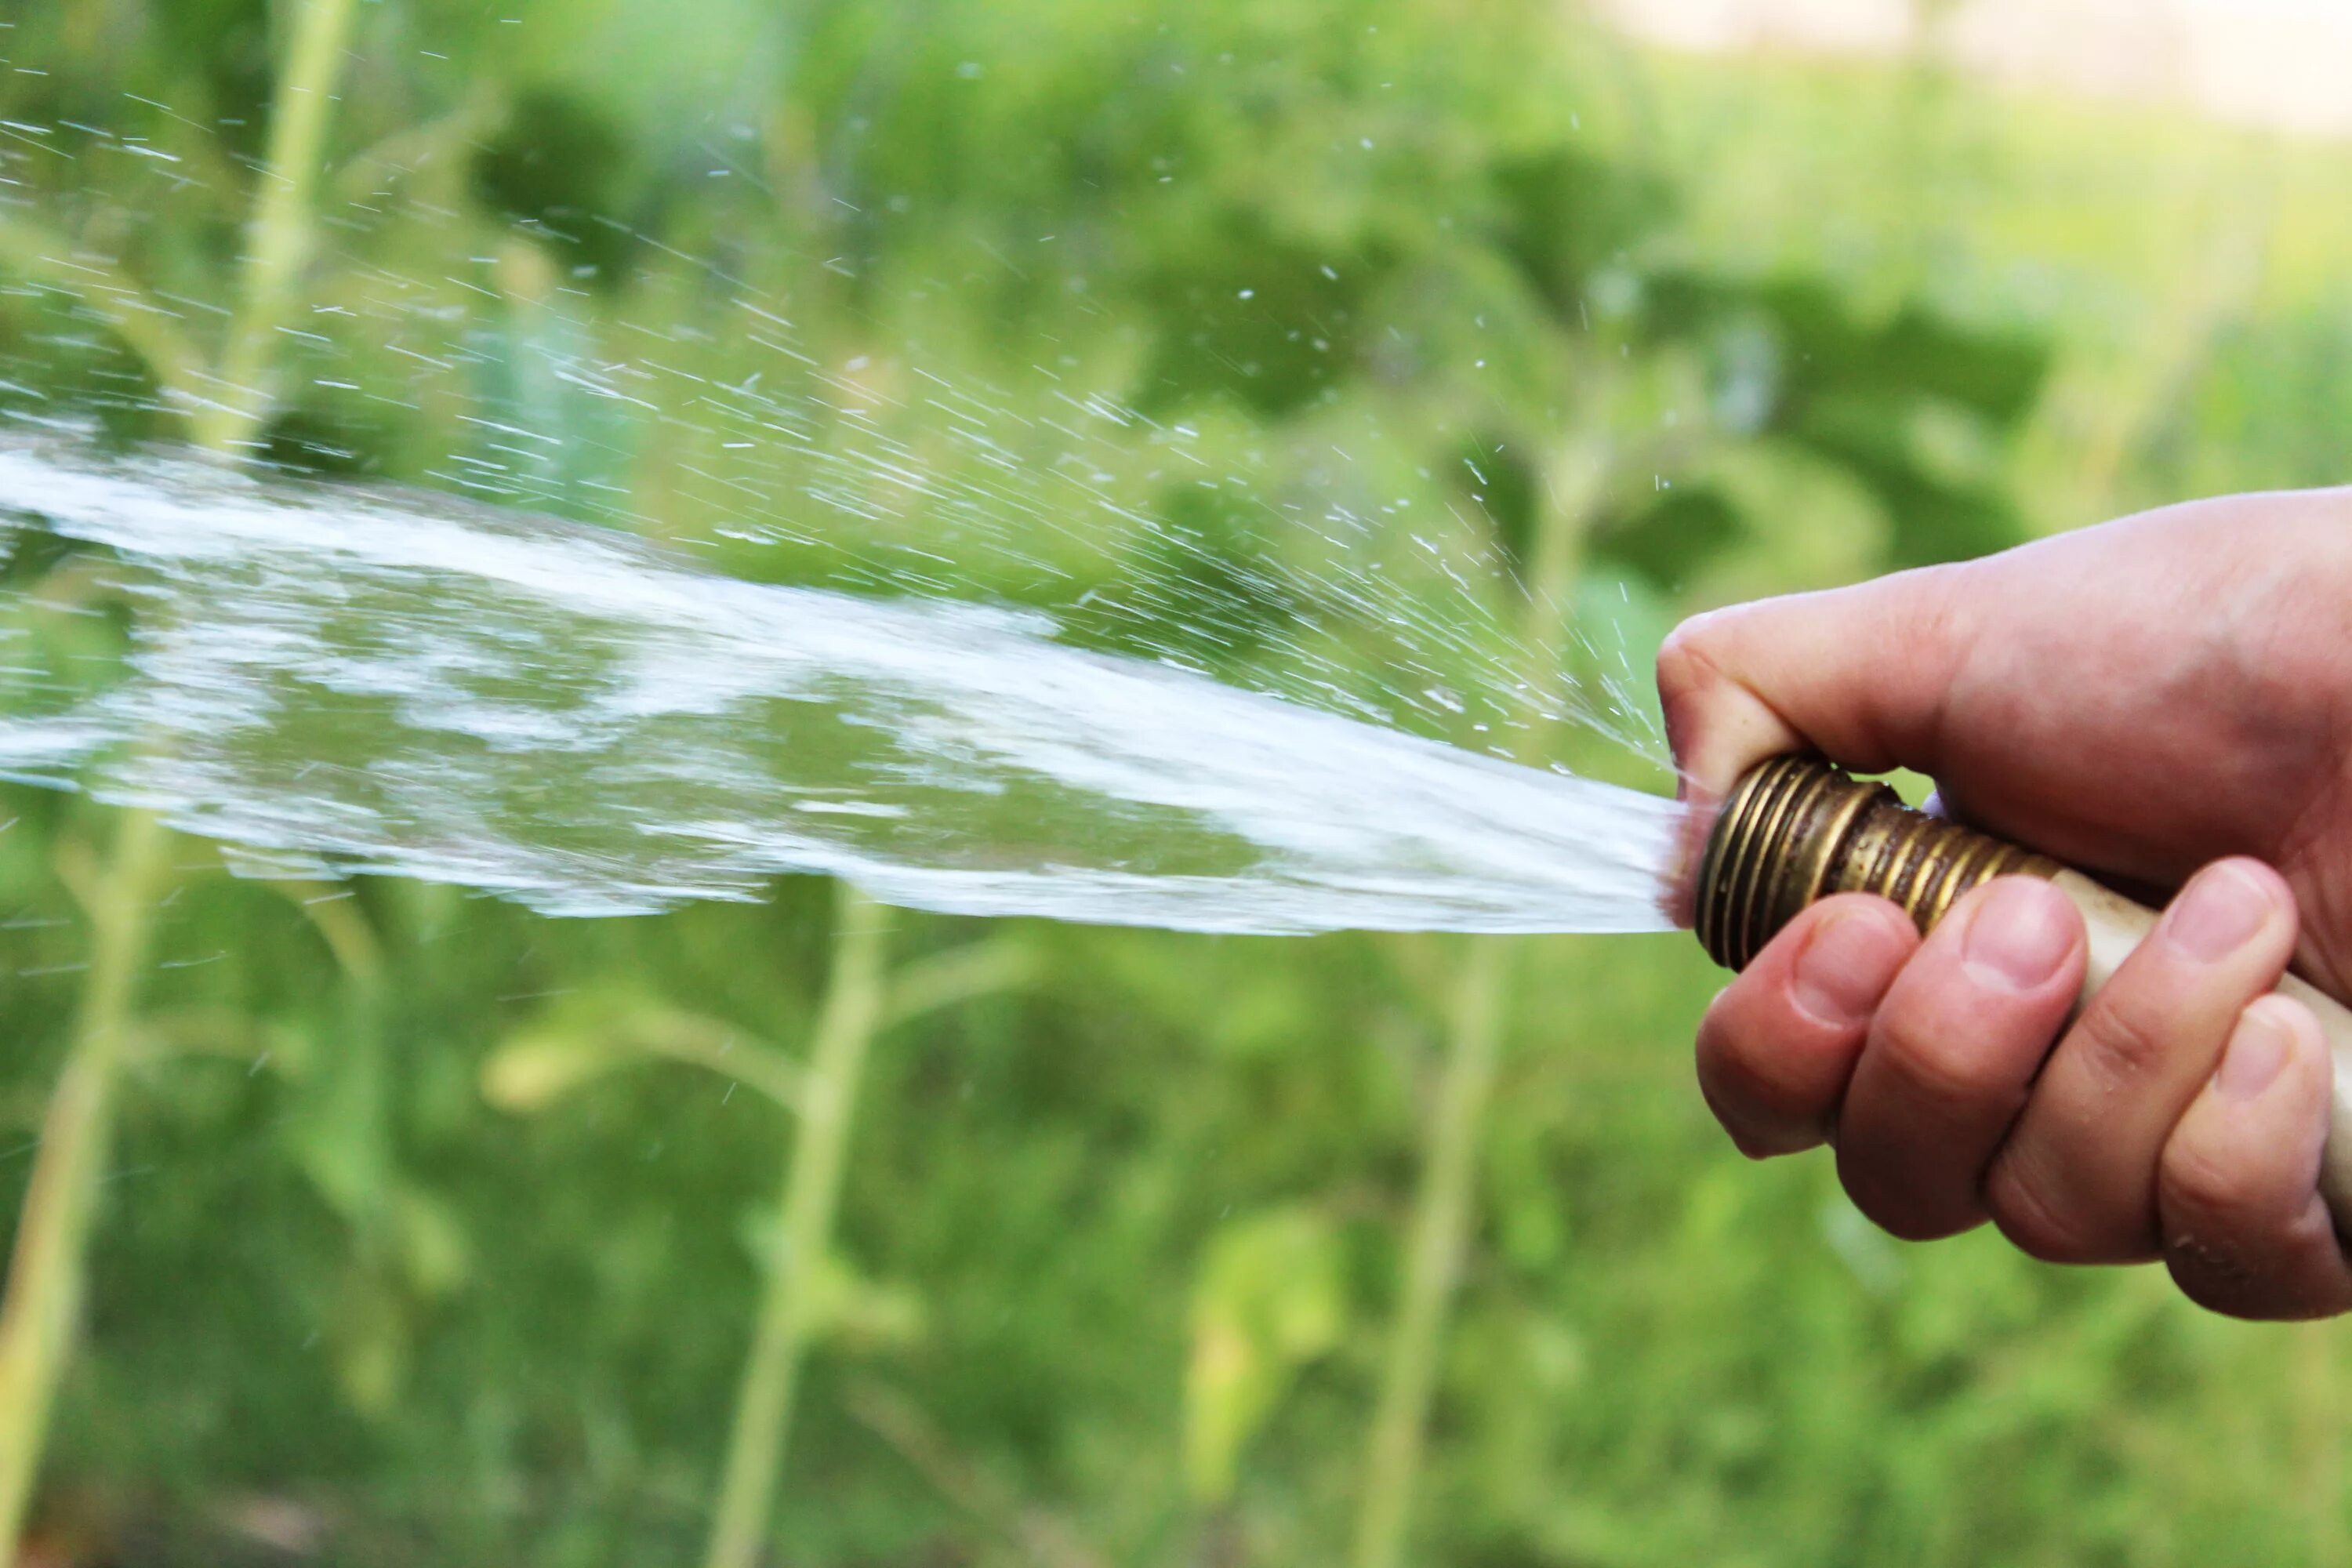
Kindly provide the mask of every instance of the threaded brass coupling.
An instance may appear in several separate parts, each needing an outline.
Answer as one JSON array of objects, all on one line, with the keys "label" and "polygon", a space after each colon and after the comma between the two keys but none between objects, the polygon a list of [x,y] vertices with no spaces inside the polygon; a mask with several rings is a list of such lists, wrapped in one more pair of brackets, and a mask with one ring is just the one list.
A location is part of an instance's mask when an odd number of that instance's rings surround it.
[{"label": "threaded brass coupling", "polygon": [[1726,802],[1707,840],[1696,883],[1696,933],[1707,952],[1725,968],[1741,969],[1801,910],[1820,899],[1847,890],[1877,894],[1901,905],[1925,933],[1968,891],[1998,876],[2021,873],[2052,877],[2063,868],[2054,860],[1909,808],[1885,785],[1855,780],[1818,756],[1798,755],[1769,760],[1747,773]]}]

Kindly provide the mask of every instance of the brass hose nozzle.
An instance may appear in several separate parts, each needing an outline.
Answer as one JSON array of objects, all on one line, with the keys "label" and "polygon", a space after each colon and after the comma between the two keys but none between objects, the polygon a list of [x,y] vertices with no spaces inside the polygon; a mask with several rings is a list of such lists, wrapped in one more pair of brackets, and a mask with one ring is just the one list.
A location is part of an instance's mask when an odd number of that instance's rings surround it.
[{"label": "brass hose nozzle", "polygon": [[[1885,785],[1853,779],[1818,756],[1800,755],[1769,760],[1748,773],[1727,799],[1707,839],[1696,883],[1696,934],[1711,957],[1728,969],[1742,969],[1805,907],[1833,893],[1864,892],[1888,898],[1910,914],[1923,933],[1932,930],[1965,893],[1997,876],[2022,874],[2046,878],[2065,893],[2085,918],[2088,960],[2081,1001],[2088,1001],[2155,926],[2158,914],[2053,859],[1910,808]],[[2318,1185],[2341,1234],[2352,1238],[2352,1011],[2291,973],[2276,988],[2311,1008],[2327,1038],[2336,1064],[2329,1133]]]},{"label": "brass hose nozzle", "polygon": [[2057,862],[1908,807],[1885,785],[1854,779],[1820,758],[1800,755],[1769,760],[1748,773],[1727,800],[1708,838],[1698,877],[1696,932],[1711,957],[1727,968],[1740,970],[1805,906],[1834,893],[1860,891],[1888,898],[1910,913],[1923,932],[1931,929],[1964,893],[1998,876],[2020,873],[2051,877],[2063,868]]}]

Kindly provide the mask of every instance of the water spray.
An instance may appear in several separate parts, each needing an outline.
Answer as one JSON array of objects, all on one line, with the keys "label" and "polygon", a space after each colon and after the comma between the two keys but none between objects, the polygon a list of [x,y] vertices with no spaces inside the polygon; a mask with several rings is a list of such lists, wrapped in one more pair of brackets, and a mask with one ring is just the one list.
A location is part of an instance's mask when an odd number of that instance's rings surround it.
[{"label": "water spray", "polygon": [[[1931,930],[1967,891],[2004,874],[2043,877],[2061,889],[2083,914],[2089,940],[2083,1000],[2089,1000],[2155,926],[2157,912],[2048,858],[1908,807],[1885,785],[1854,779],[1818,757],[1801,755],[1771,759],[1750,771],[1732,791],[1710,833],[1696,879],[1695,931],[1711,957],[1729,969],[1741,969],[1799,912],[1820,899],[1847,891],[1886,897],[1907,911],[1923,932]],[[2352,1011],[2291,974],[2275,990],[2305,1005],[2318,1020],[2336,1063],[2328,1138],[2318,1186],[2340,1232],[2352,1237]]]}]

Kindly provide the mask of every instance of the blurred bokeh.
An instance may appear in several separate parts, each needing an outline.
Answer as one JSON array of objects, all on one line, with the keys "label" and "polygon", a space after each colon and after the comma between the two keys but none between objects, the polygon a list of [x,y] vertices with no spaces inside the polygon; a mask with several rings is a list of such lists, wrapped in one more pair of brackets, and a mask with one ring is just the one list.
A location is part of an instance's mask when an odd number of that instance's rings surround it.
[{"label": "blurred bokeh", "polygon": [[[2313,5],[2237,6],[2220,67],[2207,6],[1384,0],[5,0],[0,28],[0,409],[97,444],[199,442],[288,475],[446,490],[646,532],[748,576],[1041,605],[1082,640],[1307,697],[1277,653],[1316,629],[1314,596],[1263,592],[1269,560],[1313,581],[1329,544],[1303,521],[1337,500],[1378,520],[1394,610],[1324,640],[1353,700],[1426,734],[1488,745],[1443,689],[1531,658],[1636,707],[1650,650],[1681,614],[1970,553],[2177,498],[2341,479],[2352,397],[2352,128],[2283,88],[2344,37]],[[1689,1082],[1687,1037],[1717,980],[1689,939],[1227,938],[873,914],[814,880],[648,919],[554,921],[457,889],[370,879],[331,888],[230,878],[212,845],[170,840],[83,1304],[22,1559],[27,1564],[2328,1564],[2350,1561],[2341,1336],[2203,1317],[2150,1271],[2056,1272],[1980,1237],[1916,1249],[1871,1232],[1818,1159],[1750,1167],[1714,1131]],[[0,789],[0,1205],[15,1211],[85,993],[115,817],[78,795]],[[10,580],[53,574],[12,632],[100,657],[132,609],[21,550]],[[1517,755],[1666,788],[1637,714],[1605,735],[1530,736]],[[272,216],[274,121],[310,104],[325,172]],[[753,382],[802,412],[793,441],[746,441],[712,402]],[[1146,528],[1046,505],[1069,463]],[[302,29],[332,7],[347,29],[294,80]],[[276,283],[245,261],[269,233],[303,239]],[[847,1121],[809,1116],[812,1082],[855,1094]],[[727,1506],[753,1545],[707,1544]]]}]

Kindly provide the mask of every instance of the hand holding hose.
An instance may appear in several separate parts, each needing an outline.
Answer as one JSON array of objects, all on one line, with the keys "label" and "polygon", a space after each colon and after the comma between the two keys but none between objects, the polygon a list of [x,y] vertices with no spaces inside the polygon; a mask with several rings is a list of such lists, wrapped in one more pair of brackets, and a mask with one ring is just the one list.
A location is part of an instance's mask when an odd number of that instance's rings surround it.
[{"label": "hand holding hose", "polygon": [[2352,1273],[2315,1187],[2333,1069],[2310,1009],[2269,993],[2288,963],[2339,997],[2352,967],[2352,492],[2249,498],[2171,509],[1972,563],[1722,612],[1685,625],[1661,653],[1660,681],[1671,736],[1694,799],[1717,800],[1758,761],[1810,747],[1865,773],[1906,766],[1934,776],[1948,812],[1987,830],[2132,884],[2182,889],[2152,935],[2074,1016],[2087,955],[2082,917],[2048,882],[2008,877],[1970,892],[1924,941],[1895,905],[1855,894],[1829,899],[1799,913],[1717,1000],[1700,1028],[1698,1074],[1710,1105],[1743,1148],[1761,1157],[1834,1142],[1842,1180],[1862,1211],[1898,1237],[1927,1240],[1991,1220],[2032,1256],[2069,1263],[2166,1260],[2185,1292],[2210,1308],[2251,1317],[2304,1317],[2352,1310]]}]

